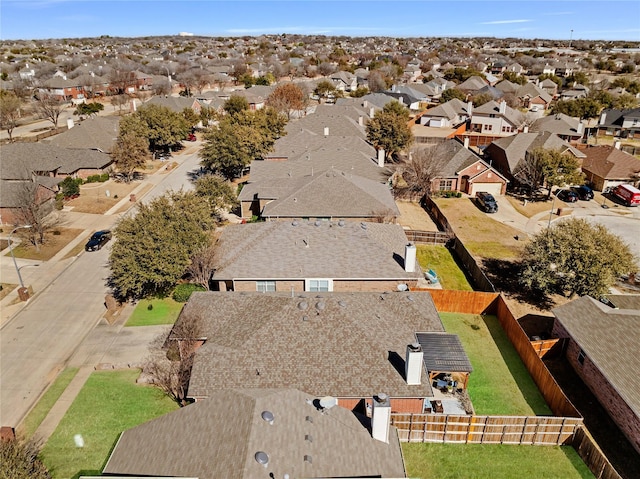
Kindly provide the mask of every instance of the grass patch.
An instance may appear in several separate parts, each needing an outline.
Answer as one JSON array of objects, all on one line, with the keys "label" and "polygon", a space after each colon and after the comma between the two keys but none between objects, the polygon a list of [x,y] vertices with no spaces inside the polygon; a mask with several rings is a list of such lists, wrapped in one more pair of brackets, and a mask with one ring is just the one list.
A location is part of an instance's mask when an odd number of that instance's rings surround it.
[{"label": "grass patch", "polygon": [[47,390],[35,406],[26,417],[22,424],[22,432],[26,438],[32,437],[35,432],[69,384],[78,372],[78,368],[67,368],[60,373],[54,382]]},{"label": "grass patch", "polygon": [[[525,206],[522,199],[511,196],[505,196],[504,198],[521,214],[525,216],[530,218],[537,214],[544,212],[550,213],[552,205],[552,200],[544,201],[534,201],[536,202],[527,201]],[[561,203],[558,199],[558,203]]]},{"label": "grass patch", "polygon": [[[38,249],[34,246],[24,240],[18,245],[13,248],[14,255],[18,258],[45,261],[49,260],[80,234],[82,233],[83,229],[62,228],[58,228],[45,234],[44,244],[40,245]],[[60,233],[61,234],[54,234],[54,230]]]},{"label": "grass patch", "polygon": [[[126,370],[122,371],[95,371],[89,378],[55,431],[42,450],[41,457],[54,478],[67,479],[84,475],[99,475],[107,459],[121,432],[169,412],[178,409],[177,404],[172,401],[159,390],[153,387],[137,385],[135,381],[139,374],[139,370]],[[84,448],[75,447],[74,439],[75,434],[81,434],[84,441]]]},{"label": "grass patch", "polygon": [[497,241],[487,241],[483,242],[471,241],[465,241],[464,244],[467,249],[473,256],[485,258],[496,259],[511,260],[519,257],[523,248],[515,248]]},{"label": "grass patch", "polygon": [[551,411],[512,345],[506,336],[496,317],[453,313],[439,313],[446,331],[459,336],[474,369],[470,375],[468,391],[476,413],[480,415],[550,415]]},{"label": "grass patch", "polygon": [[[160,299],[140,300],[127,322],[125,326],[144,326],[168,324],[173,324],[177,318],[183,306],[183,303],[176,302],[171,297]],[[148,309],[150,304],[153,309]]]},{"label": "grass patch", "polygon": [[511,479],[515,477],[534,477],[540,479],[588,479],[595,478],[571,446],[535,446],[460,444],[410,443],[403,443],[402,448],[405,459],[408,477],[421,478],[456,479],[460,478],[475,479]]},{"label": "grass patch", "polygon": [[17,284],[5,283],[0,283],[0,300],[2,299],[6,296],[18,286]]},{"label": "grass patch", "polygon": [[471,291],[473,290],[463,271],[456,262],[450,251],[444,246],[417,245],[417,258],[420,265],[425,271],[431,269],[435,270],[444,289]]},{"label": "grass patch", "polygon": [[79,254],[83,251],[84,251],[85,245],[88,240],[90,236],[87,236],[84,241],[79,242],[76,246],[69,250],[69,252],[61,259],[66,259],[77,256]]}]

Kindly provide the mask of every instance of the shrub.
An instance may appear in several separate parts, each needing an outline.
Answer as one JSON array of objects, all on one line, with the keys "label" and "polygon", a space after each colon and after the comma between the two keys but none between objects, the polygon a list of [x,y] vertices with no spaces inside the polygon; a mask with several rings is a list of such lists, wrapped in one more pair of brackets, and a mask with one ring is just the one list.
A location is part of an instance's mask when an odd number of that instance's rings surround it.
[{"label": "shrub", "polygon": [[185,283],[177,286],[174,291],[172,296],[175,301],[184,303],[188,301],[191,295],[195,291],[205,291],[204,287],[198,284],[189,283]]},{"label": "shrub", "polygon": [[61,235],[61,231],[57,230],[55,230],[51,233],[55,236],[57,236]]},{"label": "shrub", "polygon": [[71,177],[66,177],[59,185],[61,189],[62,195],[65,197],[72,197],[76,195],[79,195],[80,191],[80,185],[82,184],[83,180],[79,178],[75,179]]},{"label": "shrub", "polygon": [[147,310],[151,311],[152,309],[153,311],[153,304],[151,303],[149,303],[148,307],[147,305]]}]

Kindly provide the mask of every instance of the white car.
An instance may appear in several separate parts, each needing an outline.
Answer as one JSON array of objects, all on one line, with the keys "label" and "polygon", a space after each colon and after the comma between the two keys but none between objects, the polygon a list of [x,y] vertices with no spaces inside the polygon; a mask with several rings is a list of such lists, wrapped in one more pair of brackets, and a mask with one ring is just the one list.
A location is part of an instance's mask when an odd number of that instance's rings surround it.
[{"label": "white car", "polygon": [[533,105],[530,109],[531,112],[538,112],[539,110],[539,106],[537,105]]}]

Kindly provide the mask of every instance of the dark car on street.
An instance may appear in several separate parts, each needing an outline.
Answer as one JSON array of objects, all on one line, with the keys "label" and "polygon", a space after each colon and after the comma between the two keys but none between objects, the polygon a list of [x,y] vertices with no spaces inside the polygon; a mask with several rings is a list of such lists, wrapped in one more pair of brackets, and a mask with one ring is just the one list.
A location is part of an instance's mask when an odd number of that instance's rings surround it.
[{"label": "dark car on street", "polygon": [[484,212],[489,213],[496,213],[498,210],[498,205],[493,195],[487,192],[476,192],[476,201],[478,205]]},{"label": "dark car on street", "polygon": [[111,239],[112,235],[111,231],[107,230],[103,230],[97,232],[93,234],[85,246],[85,251],[93,251],[100,250],[104,244],[105,244]]},{"label": "dark car on street", "polygon": [[572,189],[577,195],[579,199],[584,201],[588,201],[594,198],[594,195],[593,190],[589,187],[585,185],[583,185],[576,187],[572,188]]},{"label": "dark car on street", "polygon": [[557,198],[564,202],[569,203],[577,202],[578,200],[578,196],[574,191],[566,189],[559,189],[561,190],[557,190],[555,194],[556,194]]}]

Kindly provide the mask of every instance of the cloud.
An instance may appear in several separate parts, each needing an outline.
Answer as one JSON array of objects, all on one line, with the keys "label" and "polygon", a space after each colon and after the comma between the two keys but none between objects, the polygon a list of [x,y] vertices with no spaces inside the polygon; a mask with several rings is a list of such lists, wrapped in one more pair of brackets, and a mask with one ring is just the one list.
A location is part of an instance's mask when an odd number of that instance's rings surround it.
[{"label": "cloud", "polygon": [[514,20],[498,20],[494,21],[482,22],[479,24],[484,25],[494,25],[505,24],[509,24],[524,23],[531,22],[534,20],[526,19],[516,19]]},{"label": "cloud", "polygon": [[571,15],[575,14],[575,12],[567,11],[564,11],[560,12],[555,12],[543,13],[543,16],[556,16],[567,15]]}]

